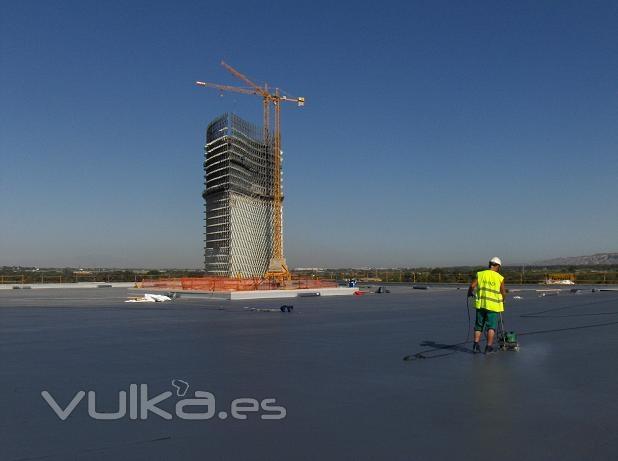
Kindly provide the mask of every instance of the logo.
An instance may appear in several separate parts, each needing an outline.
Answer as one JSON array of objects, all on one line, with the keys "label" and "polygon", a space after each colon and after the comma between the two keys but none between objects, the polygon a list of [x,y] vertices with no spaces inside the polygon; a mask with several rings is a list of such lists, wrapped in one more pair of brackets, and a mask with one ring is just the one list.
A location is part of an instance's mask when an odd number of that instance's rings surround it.
[{"label": "logo", "polygon": [[[63,408],[49,391],[43,389],[41,396],[61,421],[66,421],[85,398],[88,414],[94,420],[118,420],[122,419],[137,420],[146,420],[152,415],[168,420],[176,418],[187,420],[209,420],[216,416],[223,421],[229,417],[237,420],[248,420],[252,415],[263,420],[279,420],[285,418],[287,414],[286,408],[278,405],[275,398],[267,398],[260,400],[248,397],[237,398],[233,400],[225,410],[217,411],[217,401],[215,395],[211,392],[196,390],[191,398],[178,399],[170,410],[168,401],[174,394],[169,390],[156,395],[150,395],[147,384],[130,384],[128,391],[122,389],[118,394],[118,400],[117,411],[105,412],[97,410],[97,394],[94,390],[76,392],[70,402]],[[190,387],[189,383],[180,379],[173,379],[171,383],[177,397],[185,397]]]}]

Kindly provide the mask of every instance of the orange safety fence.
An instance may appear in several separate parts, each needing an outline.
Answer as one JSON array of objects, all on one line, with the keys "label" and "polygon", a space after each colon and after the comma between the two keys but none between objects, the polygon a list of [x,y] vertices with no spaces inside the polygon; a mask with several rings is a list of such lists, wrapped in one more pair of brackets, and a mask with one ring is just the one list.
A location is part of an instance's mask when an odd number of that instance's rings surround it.
[{"label": "orange safety fence", "polygon": [[309,278],[294,278],[290,280],[278,281],[261,278],[238,278],[216,277],[185,277],[183,278],[174,278],[151,280],[144,280],[136,285],[140,288],[146,288],[174,290],[215,291],[248,291],[259,290],[292,289],[335,288],[339,285],[333,280],[320,280]]}]

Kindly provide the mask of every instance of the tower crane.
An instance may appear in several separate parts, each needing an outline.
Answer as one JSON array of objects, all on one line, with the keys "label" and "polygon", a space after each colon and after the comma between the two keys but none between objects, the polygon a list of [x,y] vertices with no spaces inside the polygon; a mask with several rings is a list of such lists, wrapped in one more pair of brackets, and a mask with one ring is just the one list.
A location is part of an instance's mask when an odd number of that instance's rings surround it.
[{"label": "tower crane", "polygon": [[263,102],[263,131],[264,145],[268,147],[270,135],[270,126],[271,103],[274,108],[274,128],[273,139],[274,161],[273,212],[273,253],[265,277],[281,280],[291,278],[285,259],[283,249],[282,222],[282,197],[281,174],[281,118],[280,111],[282,102],[294,102],[300,107],[304,106],[305,97],[292,97],[281,94],[281,89],[275,88],[273,93],[266,83],[262,86],[256,84],[243,74],[222,60],[221,65],[233,75],[247,84],[250,88],[240,87],[197,81],[198,86],[213,88],[221,90],[260,96]]}]

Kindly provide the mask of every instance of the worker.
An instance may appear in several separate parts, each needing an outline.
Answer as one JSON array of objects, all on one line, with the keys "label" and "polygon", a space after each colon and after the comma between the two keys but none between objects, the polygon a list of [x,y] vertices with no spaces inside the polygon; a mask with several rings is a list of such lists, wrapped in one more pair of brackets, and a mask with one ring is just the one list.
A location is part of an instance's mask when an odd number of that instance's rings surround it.
[{"label": "worker", "polygon": [[471,283],[468,290],[468,297],[475,297],[476,317],[474,333],[473,353],[480,352],[480,341],[483,330],[486,330],[487,338],[487,342],[485,350],[486,355],[495,351],[493,345],[498,322],[499,313],[504,311],[504,302],[506,295],[506,290],[504,284],[504,277],[499,273],[502,263],[499,257],[493,257],[489,262],[488,269],[478,272],[475,279]]}]

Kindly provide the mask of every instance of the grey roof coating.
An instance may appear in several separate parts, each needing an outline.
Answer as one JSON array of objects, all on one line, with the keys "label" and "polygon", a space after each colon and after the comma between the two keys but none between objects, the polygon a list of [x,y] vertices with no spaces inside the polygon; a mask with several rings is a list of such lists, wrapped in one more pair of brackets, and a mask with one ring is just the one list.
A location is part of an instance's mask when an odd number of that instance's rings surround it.
[{"label": "grey roof coating", "polygon": [[[353,459],[474,460],[488,456],[506,460],[554,459],[569,460],[614,458],[618,444],[618,292],[596,292],[540,297],[533,291],[517,292],[524,299],[508,301],[505,323],[520,334],[521,352],[502,352],[488,356],[471,354],[467,343],[446,357],[404,362],[402,356],[428,349],[427,344],[451,344],[464,341],[467,324],[464,290],[392,288],[391,294],[270,301],[225,301],[180,299],[166,304],[123,304],[128,290],[111,288],[84,290],[20,290],[0,292],[0,460],[130,459],[135,460],[176,459]],[[128,390],[131,383],[148,384],[151,395],[170,390],[173,377],[189,382],[189,394],[202,389],[216,396],[217,410],[228,409],[232,399],[240,397],[274,398],[288,410],[285,420],[268,421],[251,414],[246,421],[214,418],[206,421],[166,420],[151,414],[147,420],[96,421],[88,417],[85,398],[66,421],[60,421],[39,394],[47,389],[63,408],[78,390],[96,390],[98,411],[112,411],[118,404],[118,391]],[[295,305],[292,313],[250,311],[244,307],[276,308],[285,303]],[[178,397],[174,396],[160,406],[170,411]]]}]

